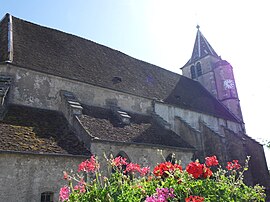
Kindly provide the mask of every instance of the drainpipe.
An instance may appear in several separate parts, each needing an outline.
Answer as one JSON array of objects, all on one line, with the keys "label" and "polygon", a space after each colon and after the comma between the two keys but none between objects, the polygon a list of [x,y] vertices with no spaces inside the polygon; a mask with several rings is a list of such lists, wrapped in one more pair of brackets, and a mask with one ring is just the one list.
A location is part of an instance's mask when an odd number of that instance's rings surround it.
[{"label": "drainpipe", "polygon": [[8,14],[8,61],[11,62],[13,61],[13,26],[12,19],[12,15]]}]

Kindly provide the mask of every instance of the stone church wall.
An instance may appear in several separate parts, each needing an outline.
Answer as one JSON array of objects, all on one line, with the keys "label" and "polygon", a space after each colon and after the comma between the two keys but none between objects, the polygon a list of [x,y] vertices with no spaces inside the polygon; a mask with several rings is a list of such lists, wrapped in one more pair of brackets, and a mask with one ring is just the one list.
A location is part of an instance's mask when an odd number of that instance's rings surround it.
[{"label": "stone church wall", "polygon": [[222,134],[223,132],[222,127],[220,126],[225,126],[236,133],[237,133],[242,130],[241,125],[237,123],[219,118],[209,115],[200,113],[193,111],[188,110],[179,108],[174,106],[156,102],[154,109],[155,113],[157,114],[161,117],[166,121],[171,124],[171,128],[177,133],[177,125],[175,125],[175,117],[179,117],[189,124],[193,128],[197,130],[200,130],[200,121],[204,122],[211,127],[211,129]]},{"label": "stone church wall", "polygon": [[269,173],[267,166],[264,152],[263,147],[261,144],[259,144],[255,141],[248,137],[245,137],[245,140],[244,145],[248,156],[250,156],[250,160],[249,164],[251,173],[253,178],[253,182],[254,184],[258,184],[258,183],[266,187],[267,189],[268,195],[270,192],[270,177],[268,173]]},{"label": "stone church wall", "polygon": [[220,162],[221,163],[226,166],[227,158],[226,143],[225,136],[222,136],[217,134],[203,123],[201,123],[201,127],[203,135],[203,142],[204,146],[205,156],[211,156],[216,155]]},{"label": "stone church wall", "polygon": [[57,155],[36,154],[11,152],[1,152],[0,155],[0,201],[19,202],[35,202],[41,200],[41,193],[46,192],[54,192],[54,201],[58,201],[58,194],[61,187],[66,183],[63,179],[63,171],[72,169],[76,170],[79,163],[86,159],[86,157],[79,156]]},{"label": "stone church wall", "polygon": [[[168,148],[160,146],[161,147],[155,147],[147,145],[139,144],[128,144],[111,142],[99,141],[95,141],[91,143],[91,150],[94,154],[98,156],[101,163],[101,167],[106,167],[106,162],[104,158],[103,159],[104,154],[109,157],[111,154],[115,157],[120,153],[125,153],[131,162],[139,164],[143,166],[150,166],[150,169],[152,169],[158,164],[156,163],[164,162],[166,158],[170,154],[174,153],[176,160],[181,160],[181,165],[185,168],[188,163],[192,160],[193,152],[195,151],[189,150],[182,150],[178,148]],[[162,156],[160,153],[162,149]]]},{"label": "stone church wall", "polygon": [[147,113],[152,110],[152,104],[151,100],[133,95],[112,90],[76,81],[42,73],[14,66],[15,65],[0,65],[0,74],[5,74],[13,76],[14,80],[10,94],[10,102],[17,104],[53,110],[59,110],[61,100],[59,95],[60,90],[65,90],[74,93],[82,104],[91,105],[102,107],[107,107],[110,105],[116,105],[127,111],[141,113]]},{"label": "stone church wall", "polygon": [[[178,117],[176,117],[175,120],[175,127],[174,131],[186,141],[191,145],[195,147],[198,151],[195,152],[204,153],[202,145],[202,137],[201,132],[193,128],[187,123],[182,120]],[[195,155],[196,157],[196,154]]]}]

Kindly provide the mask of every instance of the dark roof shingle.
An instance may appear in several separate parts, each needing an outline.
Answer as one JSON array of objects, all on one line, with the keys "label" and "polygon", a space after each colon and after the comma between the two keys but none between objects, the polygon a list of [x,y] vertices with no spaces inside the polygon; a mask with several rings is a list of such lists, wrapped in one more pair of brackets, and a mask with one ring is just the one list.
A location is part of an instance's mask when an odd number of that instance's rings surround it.
[{"label": "dark roof shingle", "polygon": [[186,142],[179,136],[172,131],[166,129],[155,122],[151,116],[142,115],[138,114],[129,114],[131,117],[131,121],[130,125],[123,126],[119,125],[116,116],[108,109],[101,108],[97,107],[84,106],[83,115],[80,120],[85,129],[93,136],[101,140],[105,140],[118,142],[147,144],[168,146],[184,148],[195,149]]}]

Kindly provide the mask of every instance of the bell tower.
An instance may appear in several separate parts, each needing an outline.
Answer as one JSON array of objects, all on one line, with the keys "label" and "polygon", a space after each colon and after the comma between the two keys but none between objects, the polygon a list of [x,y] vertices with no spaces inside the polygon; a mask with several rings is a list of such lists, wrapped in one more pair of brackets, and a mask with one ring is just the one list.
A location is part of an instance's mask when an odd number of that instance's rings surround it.
[{"label": "bell tower", "polygon": [[203,35],[200,30],[199,24],[197,26],[197,32],[193,50],[191,57],[185,65],[181,68],[183,75],[199,82],[214,96],[230,110],[239,120],[243,122],[243,119],[235,81],[232,66],[225,60],[221,59]]}]

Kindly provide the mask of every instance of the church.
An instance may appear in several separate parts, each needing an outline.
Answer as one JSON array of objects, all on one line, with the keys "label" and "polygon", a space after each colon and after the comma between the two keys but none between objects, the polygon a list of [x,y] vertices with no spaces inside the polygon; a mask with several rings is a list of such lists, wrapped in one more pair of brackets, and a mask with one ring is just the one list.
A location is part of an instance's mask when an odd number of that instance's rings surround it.
[{"label": "church", "polygon": [[22,20],[7,13],[0,22],[0,139],[0,198],[4,201],[57,201],[60,187],[66,182],[62,180],[64,170],[77,170],[77,165],[91,155],[97,155],[101,164],[105,166],[104,154],[125,157],[129,161],[153,168],[157,163],[175,158],[181,161],[184,168],[191,160],[199,159],[202,163],[206,156],[216,155],[222,165],[237,158],[243,166],[247,157],[250,156],[249,169],[245,176],[247,184],[254,185],[258,183],[270,190],[270,178],[262,145],[246,134],[244,123],[232,67],[229,62],[223,59],[218,55],[197,26],[197,32],[191,58],[187,58],[187,63],[181,67],[182,76],[152,64],[134,58],[116,50],[77,36]]}]

